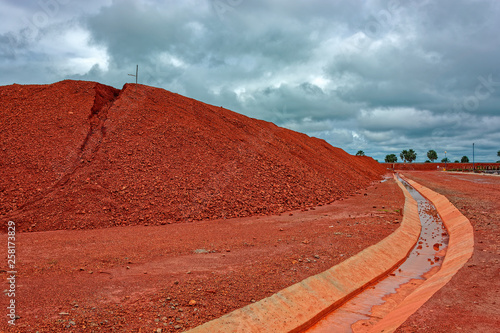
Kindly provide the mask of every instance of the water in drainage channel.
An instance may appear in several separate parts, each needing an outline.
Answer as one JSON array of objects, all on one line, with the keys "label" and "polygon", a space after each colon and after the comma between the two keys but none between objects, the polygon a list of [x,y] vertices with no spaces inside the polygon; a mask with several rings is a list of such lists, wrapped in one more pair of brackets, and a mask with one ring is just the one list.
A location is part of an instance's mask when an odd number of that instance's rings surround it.
[{"label": "water in drainage channel", "polygon": [[339,308],[328,314],[306,332],[310,333],[331,332],[365,332],[393,308],[424,281],[438,271],[446,251],[448,240],[448,234],[434,206],[417,191],[403,180],[398,178],[417,202],[422,228],[418,242],[409,255],[407,260],[385,278],[367,289],[344,304]]}]

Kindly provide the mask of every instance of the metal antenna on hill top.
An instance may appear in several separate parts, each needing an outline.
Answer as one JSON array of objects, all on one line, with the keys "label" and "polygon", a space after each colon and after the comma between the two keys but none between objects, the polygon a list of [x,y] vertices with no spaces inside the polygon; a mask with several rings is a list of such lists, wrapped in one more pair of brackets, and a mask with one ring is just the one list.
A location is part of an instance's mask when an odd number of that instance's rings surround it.
[{"label": "metal antenna on hill top", "polygon": [[138,65],[136,65],[136,72],[135,76],[134,74],[127,74],[130,76],[134,76],[136,79],[136,85],[138,82]]}]

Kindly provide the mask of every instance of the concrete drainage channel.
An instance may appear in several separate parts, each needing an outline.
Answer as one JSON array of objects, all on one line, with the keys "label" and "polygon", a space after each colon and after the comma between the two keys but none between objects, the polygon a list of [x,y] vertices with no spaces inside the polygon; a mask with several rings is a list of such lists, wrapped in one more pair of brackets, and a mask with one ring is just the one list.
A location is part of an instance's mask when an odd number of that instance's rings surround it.
[{"label": "concrete drainage channel", "polygon": [[[404,216],[400,228],[380,242],[324,272],[306,279],[258,302],[234,311],[217,319],[199,326],[189,331],[194,333],[203,332],[349,332],[392,332],[438,290],[447,283],[472,255],[473,247],[472,227],[467,219],[444,197],[408,179],[403,179],[433,203],[449,234],[449,244],[445,252],[445,243],[447,234],[441,226],[431,226],[436,215],[424,199],[414,194],[421,201],[420,210],[423,215],[423,231],[421,236],[421,223],[416,201],[405,187],[398,181],[399,185],[405,194]],[[386,302],[382,298],[392,293],[403,282],[403,287],[398,289],[394,297]],[[344,322],[348,324],[343,327],[330,325]],[[423,266],[423,270],[416,271],[415,266]],[[383,304],[391,304],[390,308]],[[349,302],[352,309],[348,310]]]},{"label": "concrete drainage channel", "polygon": [[397,300],[403,298],[417,288],[425,280],[436,273],[439,269],[445,255],[448,243],[448,234],[445,227],[434,206],[425,198],[405,181],[399,178],[399,180],[405,187],[418,204],[418,209],[421,225],[421,232],[417,243],[405,261],[385,278],[367,289],[344,304],[339,308],[326,316],[311,328],[307,330],[308,333],[355,332],[367,332],[394,307]]}]

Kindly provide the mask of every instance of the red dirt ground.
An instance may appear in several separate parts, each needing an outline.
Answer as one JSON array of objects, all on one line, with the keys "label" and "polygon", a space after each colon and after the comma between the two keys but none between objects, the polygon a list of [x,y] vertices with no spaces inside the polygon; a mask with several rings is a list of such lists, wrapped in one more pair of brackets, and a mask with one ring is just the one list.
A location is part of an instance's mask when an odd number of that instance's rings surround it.
[{"label": "red dirt ground", "polygon": [[126,225],[154,225],[201,220],[273,214],[328,203],[354,193],[380,178],[386,169],[368,157],[355,157],[319,139],[278,127],[274,124],[246,117],[220,107],[213,106],[160,89],[141,85],[126,84],[121,91],[92,81],[63,81],[49,85],[15,85],[0,87],[0,116],[2,120],[0,127],[0,214],[3,221],[14,220],[19,231],[39,231],[69,229],[87,229]]},{"label": "red dirt ground", "polygon": [[[96,331],[150,331],[161,328],[163,332],[182,331],[269,295],[308,276],[321,272],[382,239],[397,227],[404,196],[392,180],[369,187],[370,182],[380,178],[385,168],[369,158],[356,158],[320,140],[159,89],[138,85],[126,85],[120,90],[91,82],[65,81],[45,86],[0,86],[0,193],[0,214],[2,221],[16,221],[17,270],[16,298],[18,319],[15,332]],[[468,265],[400,328],[400,332],[491,332],[499,326],[499,265],[498,257],[499,179],[491,176],[458,175],[429,172],[407,172],[410,177],[447,196],[474,223],[477,250]],[[1,297],[0,307],[5,309],[7,297]],[[7,235],[0,234],[0,242],[7,243]],[[0,330],[7,330],[4,319],[0,324]],[[291,214],[275,215],[295,209]]]},{"label": "red dirt ground", "polygon": [[[139,226],[117,227],[95,230],[69,230],[21,233],[17,235],[18,269],[16,300],[20,317],[16,326],[17,332],[81,332],[102,331],[151,332],[159,328],[164,332],[178,332],[195,326],[270,295],[309,276],[323,271],[387,236],[399,225],[404,198],[399,186],[391,179],[371,186],[354,196],[305,211],[295,211],[278,216],[264,217],[260,216],[155,226]],[[5,309],[7,299],[2,297],[0,307]],[[0,330],[6,329],[6,320],[1,320]],[[7,243],[6,235],[0,235],[0,242]]]},{"label": "red dirt ground", "polygon": [[476,171],[491,170],[500,170],[500,163],[475,163],[473,166],[473,163],[408,163],[385,163],[381,165],[383,165],[389,169],[399,170],[416,171],[441,171],[446,168],[449,172],[450,170],[465,171],[472,171],[474,166]]},{"label": "red dirt ground", "polygon": [[[160,89],[139,85],[125,85],[121,91],[95,82],[63,81],[51,85],[11,86],[0,87],[0,193],[1,230],[5,231],[9,219],[16,223],[17,274],[16,295],[19,331],[92,330],[156,328],[175,330],[193,326],[271,294],[286,286],[325,269],[384,237],[394,229],[402,206],[402,197],[390,180],[378,186],[386,196],[373,198],[374,189],[365,190],[373,181],[381,179],[386,169],[369,157],[355,157],[320,140]],[[361,201],[346,206],[342,200],[354,195]],[[298,209],[292,216],[279,217],[275,214]],[[196,306],[188,306],[190,299],[196,300]],[[374,208],[377,203],[387,208]]]},{"label": "red dirt ground", "polygon": [[439,333],[458,332],[477,332],[496,333],[500,329],[500,232],[499,228],[500,216],[500,176],[466,174],[456,173],[405,171],[404,174],[423,185],[447,197],[470,221],[474,228],[475,245],[473,256],[468,262],[452,279],[447,285],[440,290],[400,327],[396,332],[435,332]]}]

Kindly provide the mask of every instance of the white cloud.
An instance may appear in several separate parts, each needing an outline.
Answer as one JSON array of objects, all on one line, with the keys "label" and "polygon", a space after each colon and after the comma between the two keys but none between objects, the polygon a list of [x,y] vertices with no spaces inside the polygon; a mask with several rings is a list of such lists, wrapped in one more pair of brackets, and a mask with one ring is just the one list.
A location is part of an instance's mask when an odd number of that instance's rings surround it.
[{"label": "white cloud", "polygon": [[361,127],[371,129],[382,129],[386,130],[391,129],[412,129],[427,128],[431,126],[435,126],[444,121],[444,125],[449,124],[451,119],[447,117],[433,115],[429,110],[419,110],[412,108],[403,108],[397,107],[395,108],[379,108],[368,110],[361,110],[358,120]]},{"label": "white cloud", "polygon": [[178,67],[186,67],[186,63],[181,59],[174,55],[173,55],[169,52],[161,52],[161,53],[157,55],[157,60],[156,60],[160,66],[163,65]]},{"label": "white cloud", "polygon": [[43,38],[36,47],[38,51],[44,53],[51,61],[51,65],[56,71],[62,75],[79,74],[86,74],[93,66],[98,65],[102,70],[107,71],[109,58],[106,50],[103,46],[90,45],[90,39],[91,37],[89,32],[79,27],[75,27],[70,29],[64,30],[60,33],[54,30],[47,34]]}]

